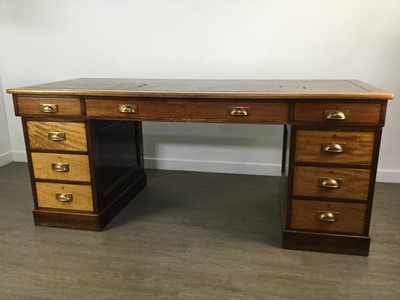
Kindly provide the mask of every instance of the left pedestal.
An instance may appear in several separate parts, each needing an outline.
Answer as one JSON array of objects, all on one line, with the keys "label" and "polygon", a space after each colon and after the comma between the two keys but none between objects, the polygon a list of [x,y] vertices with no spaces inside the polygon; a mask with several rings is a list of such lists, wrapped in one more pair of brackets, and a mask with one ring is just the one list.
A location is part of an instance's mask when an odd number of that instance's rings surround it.
[{"label": "left pedestal", "polygon": [[100,230],[106,226],[122,208],[130,202],[134,197],[146,184],[146,176],[144,171],[143,160],[142,132],[141,123],[136,121],[118,121],[102,120],[22,118],[35,206],[33,213],[35,225],[90,230]]}]

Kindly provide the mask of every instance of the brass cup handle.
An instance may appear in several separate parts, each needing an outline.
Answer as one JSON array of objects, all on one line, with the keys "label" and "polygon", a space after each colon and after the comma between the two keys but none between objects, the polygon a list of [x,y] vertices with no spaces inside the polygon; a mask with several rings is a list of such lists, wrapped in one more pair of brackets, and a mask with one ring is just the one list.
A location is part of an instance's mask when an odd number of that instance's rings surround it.
[{"label": "brass cup handle", "polygon": [[69,172],[70,168],[69,169],[69,164],[65,163],[51,163],[52,170],[55,172]]},{"label": "brass cup handle", "polygon": [[250,107],[235,106],[231,106],[230,108],[229,106],[230,114],[233,116],[248,116],[250,111]]},{"label": "brass cup handle", "polygon": [[124,104],[120,104],[118,107],[120,113],[129,114],[136,114],[138,112],[138,108],[137,105]]},{"label": "brass cup handle", "polygon": [[58,105],[56,104],[40,104],[40,111],[44,113],[57,113],[58,111]]},{"label": "brass cup handle", "polygon": [[332,189],[337,189],[341,187],[342,179],[324,178],[319,178],[319,186],[323,188]]},{"label": "brass cup handle", "polygon": [[62,202],[71,202],[73,201],[73,197],[72,193],[56,193],[55,196],[56,200]]},{"label": "brass cup handle", "polygon": [[344,150],[345,144],[331,143],[322,143],[321,146],[321,148],[323,152],[332,153],[340,153],[344,152]]},{"label": "brass cup handle", "polygon": [[48,135],[48,140],[53,141],[65,141],[66,139],[66,134],[63,132],[49,132]]},{"label": "brass cup handle", "polygon": [[339,212],[335,211],[317,211],[316,214],[316,218],[321,221],[331,223],[337,221],[338,219]]},{"label": "brass cup handle", "polygon": [[342,110],[344,111],[338,110],[325,110],[324,113],[324,118],[327,120],[331,120],[342,121],[347,119],[348,115],[348,110]]}]

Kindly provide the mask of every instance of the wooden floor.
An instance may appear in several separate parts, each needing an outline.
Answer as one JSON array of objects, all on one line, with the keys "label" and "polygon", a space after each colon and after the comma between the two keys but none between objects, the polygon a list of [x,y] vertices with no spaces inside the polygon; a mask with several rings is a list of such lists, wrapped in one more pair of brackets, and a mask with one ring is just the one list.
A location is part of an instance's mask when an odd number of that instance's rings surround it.
[{"label": "wooden floor", "polygon": [[131,204],[102,232],[89,232],[33,226],[31,211],[33,207],[27,167],[25,163],[14,163],[0,168],[0,299],[211,299],[400,299],[400,184],[377,184],[371,228],[372,245],[369,257],[329,254],[284,250],[280,248],[280,229],[279,178],[271,177],[148,170],[149,184]]}]

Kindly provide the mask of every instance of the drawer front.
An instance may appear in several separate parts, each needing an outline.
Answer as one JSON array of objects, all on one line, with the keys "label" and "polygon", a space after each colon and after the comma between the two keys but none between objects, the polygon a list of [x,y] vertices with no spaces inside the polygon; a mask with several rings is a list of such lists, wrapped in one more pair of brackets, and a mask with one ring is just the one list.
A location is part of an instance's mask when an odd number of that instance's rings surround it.
[{"label": "drawer front", "polygon": [[30,148],[40,150],[59,150],[82,151],[87,151],[87,146],[85,125],[84,123],[62,122],[50,122],[28,121],[27,124]]},{"label": "drawer front", "polygon": [[41,153],[31,152],[34,174],[35,178],[45,179],[79,181],[83,181],[90,182],[89,161],[88,156],[84,155],[64,154],[45,153]]},{"label": "drawer front", "polygon": [[77,98],[73,98],[43,97],[30,97],[18,96],[16,101],[17,107],[17,111],[18,115],[25,116],[39,115],[44,116],[54,117],[61,116],[82,116],[81,100]]},{"label": "drawer front", "polygon": [[286,123],[288,119],[288,104],[284,103],[266,103],[232,102],[214,101],[206,103],[204,102],[187,102],[171,100],[167,101],[121,100],[114,101],[98,99],[86,99],[86,112],[89,117],[103,117],[126,118],[139,119],[162,120],[191,121],[229,122],[248,123],[256,122],[275,123]]},{"label": "drawer front", "polygon": [[316,167],[294,166],[293,191],[293,195],[298,196],[328,197],[331,198],[342,198],[358,200],[367,200],[370,180],[370,170],[364,169],[334,168]]},{"label": "drawer front", "polygon": [[66,209],[70,210],[93,211],[92,191],[90,186],[86,185],[59,184],[51,183],[42,183],[38,182],[36,184],[38,207],[41,208],[47,208]]},{"label": "drawer front", "polygon": [[372,162],[375,133],[371,132],[329,131],[297,130],[296,135],[295,162],[302,162],[334,163],[345,164],[359,164],[370,165]]},{"label": "drawer front", "polygon": [[335,232],[359,234],[363,234],[364,230],[364,224],[366,208],[366,204],[331,202],[320,201],[292,200],[291,227],[294,229],[316,230],[320,231]]},{"label": "drawer front", "polygon": [[294,111],[294,122],[320,122],[328,124],[335,123],[335,124],[344,123],[344,124],[351,123],[380,124],[381,108],[381,104],[368,104],[331,103],[296,103]]}]

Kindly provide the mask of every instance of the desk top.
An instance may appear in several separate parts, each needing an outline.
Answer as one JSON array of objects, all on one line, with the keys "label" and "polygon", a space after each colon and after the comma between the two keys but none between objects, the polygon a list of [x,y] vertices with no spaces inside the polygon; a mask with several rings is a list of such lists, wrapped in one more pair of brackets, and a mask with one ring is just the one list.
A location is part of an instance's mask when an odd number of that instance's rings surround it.
[{"label": "desk top", "polygon": [[152,97],[175,98],[212,98],[281,99],[343,99],[386,100],[393,99],[394,95],[357,80],[186,80],[164,79],[127,79],[105,78],[82,78],[42,84],[18,88],[7,89],[7,93],[17,94],[69,95],[82,96],[99,96]]}]

